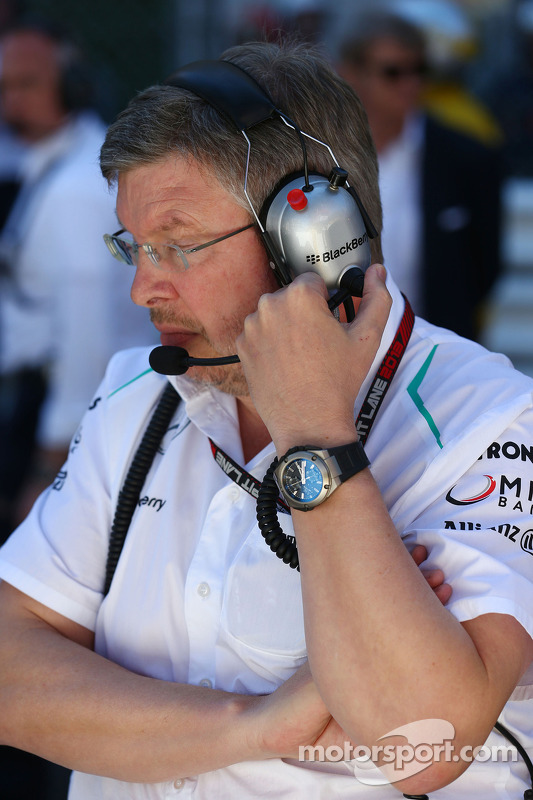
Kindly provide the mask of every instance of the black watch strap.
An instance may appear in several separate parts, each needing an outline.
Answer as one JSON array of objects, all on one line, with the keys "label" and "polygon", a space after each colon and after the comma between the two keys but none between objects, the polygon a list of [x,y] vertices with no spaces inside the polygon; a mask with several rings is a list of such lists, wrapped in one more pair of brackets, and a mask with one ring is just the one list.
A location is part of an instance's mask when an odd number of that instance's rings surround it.
[{"label": "black watch strap", "polygon": [[347,444],[330,448],[323,448],[316,445],[302,445],[291,447],[277,463],[281,462],[296,452],[305,451],[315,451],[323,457],[330,459],[334,458],[337,463],[339,470],[337,474],[339,483],[343,483],[346,480],[369,466],[370,462],[365,452],[362,442],[359,440]]},{"label": "black watch strap", "polygon": [[331,448],[327,448],[330,455],[336,458],[340,471],[339,479],[341,483],[356,474],[370,465],[370,462],[366,454],[363,446],[360,440],[349,444]]}]

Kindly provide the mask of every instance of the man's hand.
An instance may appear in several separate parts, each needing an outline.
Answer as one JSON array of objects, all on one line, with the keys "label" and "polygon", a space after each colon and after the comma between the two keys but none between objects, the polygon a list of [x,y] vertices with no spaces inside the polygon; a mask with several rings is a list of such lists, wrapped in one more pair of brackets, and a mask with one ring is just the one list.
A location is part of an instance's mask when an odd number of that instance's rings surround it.
[{"label": "man's hand", "polygon": [[432,588],[434,593],[443,605],[447,603],[451,596],[452,592],[452,587],[443,581],[445,580],[443,571],[439,569],[424,569],[420,566],[427,558],[427,550],[422,544],[417,544],[410,553],[416,564],[420,567],[421,571],[430,587]]},{"label": "man's hand", "polygon": [[313,745],[321,736],[331,721],[331,716],[319,695],[310,672],[307,661],[283,684],[270,695],[255,698],[250,708],[254,717],[253,728],[257,733],[256,747],[263,758],[275,757],[298,758],[300,746]]},{"label": "man's hand", "polygon": [[246,318],[243,332],[236,341],[237,351],[242,362],[254,405],[271,435],[279,454],[295,444],[314,443],[322,430],[323,436],[319,443],[324,446],[342,444],[355,438],[353,415],[355,399],[377,353],[392,301],[385,285],[385,269],[380,265],[374,265],[366,271],[364,291],[354,321],[348,325],[339,323],[331,313],[327,304],[328,292],[322,279],[314,273],[301,274],[289,286],[260,298],[257,311]]}]

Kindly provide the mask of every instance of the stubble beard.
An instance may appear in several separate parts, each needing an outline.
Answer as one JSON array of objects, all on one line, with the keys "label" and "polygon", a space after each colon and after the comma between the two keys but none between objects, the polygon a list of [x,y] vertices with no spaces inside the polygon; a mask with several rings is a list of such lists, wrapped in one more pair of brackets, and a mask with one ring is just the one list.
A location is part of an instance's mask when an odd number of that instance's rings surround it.
[{"label": "stubble beard", "polygon": [[[216,343],[208,336],[206,330],[192,318],[181,315],[177,317],[165,309],[151,309],[150,316],[152,323],[165,323],[194,332],[195,335],[201,337],[208,346],[210,353],[208,357],[221,357],[236,354],[235,341],[243,327],[242,321],[236,316],[232,318],[226,318],[221,321],[221,328],[224,332],[221,340]],[[237,364],[210,366],[205,367],[197,366],[190,367],[186,374],[188,379],[200,386],[213,386],[226,393],[237,397],[249,395],[249,390],[241,364]]]}]

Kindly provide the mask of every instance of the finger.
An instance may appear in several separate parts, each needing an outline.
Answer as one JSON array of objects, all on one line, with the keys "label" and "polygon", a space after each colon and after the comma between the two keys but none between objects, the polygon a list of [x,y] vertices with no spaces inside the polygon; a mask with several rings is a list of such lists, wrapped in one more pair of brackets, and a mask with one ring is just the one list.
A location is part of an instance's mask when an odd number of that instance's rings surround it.
[{"label": "finger", "polygon": [[364,329],[367,336],[373,329],[381,337],[389,316],[392,300],[385,283],[386,279],[386,271],[382,264],[373,264],[366,270],[363,294],[359,308],[354,321],[349,326],[354,335],[358,335],[360,327]]},{"label": "finger", "polygon": [[307,272],[298,276],[289,284],[272,293],[266,293],[259,298],[257,311],[247,316],[247,321],[258,318],[258,312],[264,320],[268,324],[269,315],[283,313],[283,309],[290,309],[291,316],[297,318],[303,314],[324,312],[331,317],[327,303],[329,295],[325,282],[317,273]]},{"label": "finger", "polygon": [[434,593],[442,604],[445,605],[449,600],[453,592],[452,588],[449,584],[443,583],[443,584],[434,589]]},{"label": "finger", "polygon": [[322,296],[327,300],[329,299],[329,293],[324,280],[318,273],[309,271],[301,274],[296,277],[289,286],[295,287],[306,286]]},{"label": "finger", "polygon": [[445,579],[443,571],[440,569],[432,569],[422,570],[422,573],[429,585],[433,588],[435,588],[440,585],[443,584]]},{"label": "finger", "polygon": [[411,553],[411,555],[418,567],[422,563],[427,559],[427,551],[426,547],[420,544],[416,544]]}]

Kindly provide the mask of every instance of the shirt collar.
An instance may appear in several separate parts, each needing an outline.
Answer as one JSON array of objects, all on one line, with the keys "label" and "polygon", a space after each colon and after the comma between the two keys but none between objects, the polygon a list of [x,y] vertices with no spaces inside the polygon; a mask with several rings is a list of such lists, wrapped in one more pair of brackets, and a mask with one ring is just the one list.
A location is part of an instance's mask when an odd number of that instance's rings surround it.
[{"label": "shirt collar", "polygon": [[414,156],[420,149],[422,145],[424,137],[424,116],[419,112],[414,112],[406,117],[402,130],[399,136],[387,146],[379,156],[380,165],[396,160],[401,157]]}]

